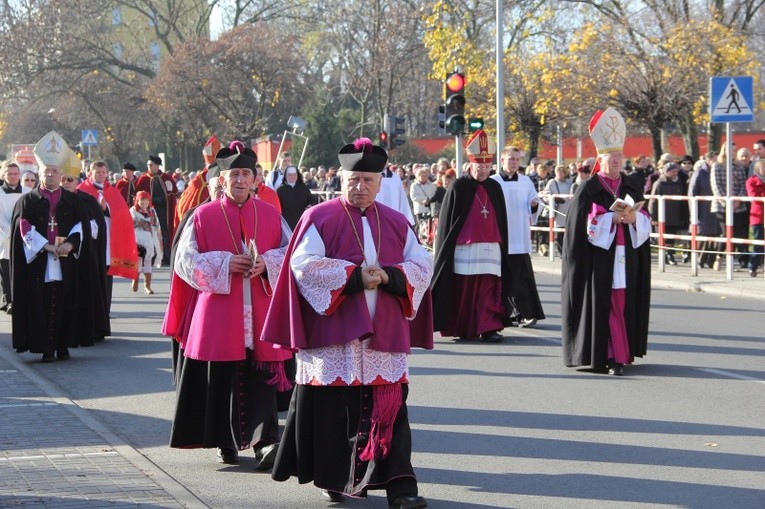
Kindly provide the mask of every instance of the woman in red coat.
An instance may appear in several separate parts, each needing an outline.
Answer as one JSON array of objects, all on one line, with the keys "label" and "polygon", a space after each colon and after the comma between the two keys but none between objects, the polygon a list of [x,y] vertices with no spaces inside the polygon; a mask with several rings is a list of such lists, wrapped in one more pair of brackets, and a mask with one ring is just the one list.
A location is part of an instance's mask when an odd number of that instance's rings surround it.
[{"label": "woman in red coat", "polygon": [[[746,186],[747,196],[754,197],[765,197],[765,160],[761,159],[755,163],[752,175],[746,180]],[[750,224],[752,231],[752,237],[756,240],[764,240],[764,231],[765,227],[763,223],[763,212],[765,205],[763,201],[753,201],[750,207]],[[764,247],[755,245],[754,252],[759,253],[750,257],[749,273],[751,277],[756,277],[759,266],[762,264]]]}]

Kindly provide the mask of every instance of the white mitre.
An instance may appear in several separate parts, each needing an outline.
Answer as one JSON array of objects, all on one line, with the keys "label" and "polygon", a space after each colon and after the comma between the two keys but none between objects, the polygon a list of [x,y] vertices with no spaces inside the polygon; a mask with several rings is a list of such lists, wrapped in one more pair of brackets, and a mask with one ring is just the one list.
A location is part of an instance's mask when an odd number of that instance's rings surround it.
[{"label": "white mitre", "polygon": [[626,125],[624,120],[620,113],[613,108],[609,108],[604,111],[597,111],[589,123],[590,135],[599,155],[611,152],[622,151],[624,146],[626,133]]},{"label": "white mitre", "polygon": [[51,166],[55,166],[62,169],[69,163],[71,150],[61,136],[56,131],[51,131],[38,141],[33,150],[35,158],[40,168]]}]

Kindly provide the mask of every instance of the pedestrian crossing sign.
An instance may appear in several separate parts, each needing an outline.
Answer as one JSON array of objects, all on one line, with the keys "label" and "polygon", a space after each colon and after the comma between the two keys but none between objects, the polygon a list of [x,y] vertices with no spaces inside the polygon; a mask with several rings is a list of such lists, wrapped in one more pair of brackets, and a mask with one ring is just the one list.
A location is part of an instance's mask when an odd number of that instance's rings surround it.
[{"label": "pedestrian crossing sign", "polygon": [[92,129],[86,130],[81,130],[81,142],[83,146],[88,145],[98,145],[98,130]]},{"label": "pedestrian crossing sign", "polygon": [[717,76],[710,79],[710,114],[711,122],[715,123],[738,122],[752,122],[754,118],[753,78],[749,76],[732,77],[728,76]]}]

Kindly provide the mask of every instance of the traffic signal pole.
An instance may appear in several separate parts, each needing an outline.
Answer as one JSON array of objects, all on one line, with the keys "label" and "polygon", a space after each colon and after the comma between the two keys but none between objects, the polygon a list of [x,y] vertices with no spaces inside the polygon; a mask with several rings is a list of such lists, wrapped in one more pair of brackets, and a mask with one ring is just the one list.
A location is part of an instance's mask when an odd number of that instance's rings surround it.
[{"label": "traffic signal pole", "polygon": [[463,174],[463,154],[461,140],[461,136],[456,134],[455,139],[455,149],[456,167],[457,165],[456,172],[459,179]]},{"label": "traffic signal pole", "polygon": [[495,26],[496,38],[495,47],[496,69],[496,127],[497,131],[496,150],[498,159],[497,164],[501,165],[500,157],[504,148],[505,136],[504,105],[504,64],[503,60],[504,52],[504,43],[503,38],[504,34],[503,5],[503,0],[496,0],[496,22]]}]

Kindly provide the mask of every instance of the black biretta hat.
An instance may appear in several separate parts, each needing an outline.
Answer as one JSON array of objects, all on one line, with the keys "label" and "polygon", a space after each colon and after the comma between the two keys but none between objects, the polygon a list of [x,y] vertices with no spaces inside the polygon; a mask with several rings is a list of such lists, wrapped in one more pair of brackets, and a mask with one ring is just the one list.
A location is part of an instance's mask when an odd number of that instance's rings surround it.
[{"label": "black biretta hat", "polygon": [[244,146],[242,142],[235,140],[230,143],[229,147],[225,147],[219,150],[216,155],[216,161],[222,172],[233,168],[249,168],[254,170],[257,163],[257,156],[254,151]]},{"label": "black biretta hat", "polygon": [[148,160],[150,162],[158,165],[162,165],[162,161],[158,156],[150,155],[149,155]]},{"label": "black biretta hat", "polygon": [[129,162],[127,162],[123,164],[123,169],[126,170],[136,171],[136,167],[131,163]]},{"label": "black biretta hat", "polygon": [[379,173],[383,171],[387,162],[388,158],[386,151],[382,148],[374,145],[369,138],[359,138],[351,144],[346,145],[339,150],[338,157],[343,170],[348,171]]}]

